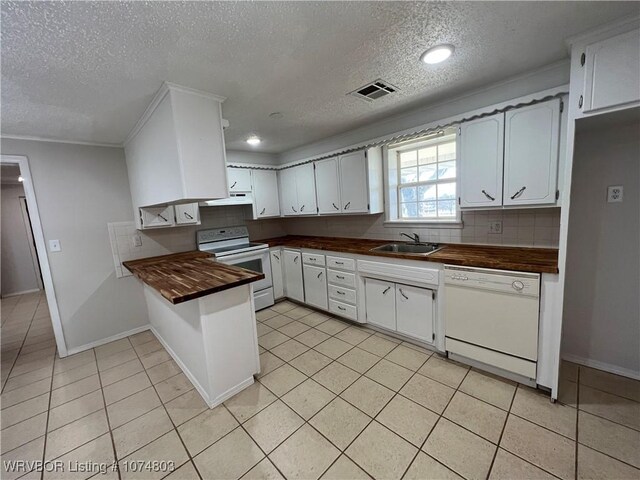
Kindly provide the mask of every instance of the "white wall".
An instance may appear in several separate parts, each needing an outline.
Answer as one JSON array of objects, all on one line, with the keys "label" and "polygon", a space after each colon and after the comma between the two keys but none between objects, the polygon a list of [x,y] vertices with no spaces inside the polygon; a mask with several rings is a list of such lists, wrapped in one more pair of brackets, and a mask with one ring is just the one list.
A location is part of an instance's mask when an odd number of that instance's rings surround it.
[{"label": "white wall", "polygon": [[[628,123],[623,126],[614,125],[596,130],[591,128],[576,135],[570,213],[564,310],[562,352],[564,356],[571,356],[591,362],[599,362],[606,367],[640,376],[640,143],[638,139],[640,123]],[[606,203],[606,192],[609,185],[624,185],[624,203]]]},{"label": "white wall", "polygon": [[135,278],[116,279],[107,228],[107,222],[132,221],[132,207],[123,149],[57,143],[2,139],[1,148],[3,154],[24,155],[28,157],[45,240],[60,239],[62,251],[48,255],[66,343],[69,350],[121,333],[148,323],[146,307],[140,283]]},{"label": "white wall", "polygon": [[1,189],[1,266],[1,292],[3,296],[34,290],[39,288],[37,276],[29,246],[29,239],[24,221],[19,197],[24,197],[24,190],[22,185],[2,184]]}]

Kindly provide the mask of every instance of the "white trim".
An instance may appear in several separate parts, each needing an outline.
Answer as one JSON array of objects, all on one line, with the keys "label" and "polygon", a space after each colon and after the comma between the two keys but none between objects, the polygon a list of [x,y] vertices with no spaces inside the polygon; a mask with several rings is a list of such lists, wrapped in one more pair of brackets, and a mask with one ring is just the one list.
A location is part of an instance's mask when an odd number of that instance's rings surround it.
[{"label": "white trim", "polygon": [[640,380],[640,371],[636,371],[607,363],[570,354],[562,354],[562,359],[581,365],[589,367],[636,380]]},{"label": "white trim", "polygon": [[37,259],[37,253],[35,247],[35,241],[33,237],[30,218],[29,219],[28,207],[25,196],[19,196],[20,207],[26,235],[28,240],[28,244],[35,276],[37,285],[38,286],[37,290],[43,290],[44,286],[42,280],[40,269]]},{"label": "white trim", "polygon": [[2,299],[21,295],[23,295],[38,292],[41,290],[39,289],[30,289],[28,290],[20,291],[2,295]]},{"label": "white trim", "polygon": [[621,30],[628,26],[631,27],[635,27],[638,23],[640,16],[636,15],[629,17],[625,17],[612,22],[607,23],[564,39],[570,54],[571,52],[571,47],[577,43],[581,43],[585,41],[604,34],[611,34],[611,30]]},{"label": "white trim", "polygon": [[81,145],[114,148],[122,148],[122,143],[112,143],[96,142],[73,140],[68,140],[37,136],[22,135],[4,134],[0,133],[0,138],[12,140],[20,140],[44,142]]},{"label": "white trim", "polygon": [[20,174],[24,179],[23,186],[27,200],[27,205],[30,211],[32,228],[44,283],[45,291],[59,356],[64,357],[68,355],[66,343],[63,330],[50,267],[46,247],[44,234],[42,226],[34,188],[29,166],[28,158],[23,155],[0,155],[0,163],[14,164],[18,164],[20,168]]},{"label": "white trim", "polygon": [[140,327],[137,327],[128,331],[119,333],[115,335],[88,343],[81,346],[72,348],[68,351],[68,355],[73,355],[90,349],[95,348],[120,339],[145,331],[150,329],[150,325],[147,324]]}]

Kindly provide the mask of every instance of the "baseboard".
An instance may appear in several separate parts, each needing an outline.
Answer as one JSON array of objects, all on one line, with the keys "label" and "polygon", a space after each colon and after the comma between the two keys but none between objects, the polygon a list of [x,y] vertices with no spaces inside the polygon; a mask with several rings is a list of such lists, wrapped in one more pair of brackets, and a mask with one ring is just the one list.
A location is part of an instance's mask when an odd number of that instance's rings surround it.
[{"label": "baseboard", "polygon": [[586,358],[570,354],[562,354],[562,359],[581,365],[604,371],[610,373],[622,376],[636,380],[640,380],[640,372],[610,364],[608,363]]},{"label": "baseboard", "polygon": [[215,398],[211,403],[207,402],[210,408],[213,408],[218,405],[235,395],[255,382],[253,375],[244,381]]},{"label": "baseboard", "polygon": [[68,356],[75,354],[115,341],[150,329],[151,327],[149,323],[140,327],[135,328],[128,331],[124,332],[96,341],[77,347],[68,350],[67,355]]},{"label": "baseboard", "polygon": [[216,402],[217,399],[211,399],[207,392],[197,380],[195,377],[181,360],[175,353],[168,344],[154,327],[150,325],[150,329],[156,337],[180,368],[194,386],[210,408],[212,408],[223,401]]},{"label": "baseboard", "polygon": [[6,298],[23,295],[33,293],[39,292],[42,290],[40,289],[30,289],[28,290],[21,291],[19,292],[15,292],[7,294],[2,295],[2,298]]}]

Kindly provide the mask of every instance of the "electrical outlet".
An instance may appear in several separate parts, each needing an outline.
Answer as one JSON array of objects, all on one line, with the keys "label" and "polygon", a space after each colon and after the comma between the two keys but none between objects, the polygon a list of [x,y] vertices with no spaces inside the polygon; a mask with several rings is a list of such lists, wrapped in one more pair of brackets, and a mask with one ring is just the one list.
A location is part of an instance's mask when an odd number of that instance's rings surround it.
[{"label": "electrical outlet", "polygon": [[612,203],[623,202],[623,186],[619,185],[620,186],[609,186],[607,190],[607,202]]},{"label": "electrical outlet", "polygon": [[502,232],[502,221],[495,221],[489,223],[489,233],[496,234],[501,234]]},{"label": "electrical outlet", "polygon": [[52,252],[57,252],[61,251],[61,246],[60,241],[56,239],[57,240],[49,240],[49,251]]},{"label": "electrical outlet", "polygon": [[132,243],[134,247],[141,247],[142,245],[142,239],[140,235],[134,235],[132,238]]}]

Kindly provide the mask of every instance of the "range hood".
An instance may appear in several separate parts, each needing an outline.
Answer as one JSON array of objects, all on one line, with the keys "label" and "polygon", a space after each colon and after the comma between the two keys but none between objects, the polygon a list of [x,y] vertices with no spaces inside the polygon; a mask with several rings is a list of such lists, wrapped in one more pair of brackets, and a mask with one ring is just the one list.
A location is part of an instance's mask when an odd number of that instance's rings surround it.
[{"label": "range hood", "polygon": [[214,207],[218,206],[241,205],[253,205],[253,196],[249,193],[236,193],[238,194],[233,194],[229,197],[220,199],[204,201],[199,203],[199,207]]}]

